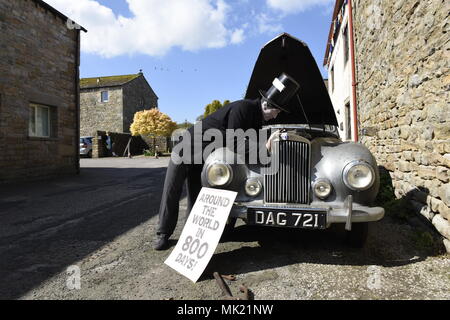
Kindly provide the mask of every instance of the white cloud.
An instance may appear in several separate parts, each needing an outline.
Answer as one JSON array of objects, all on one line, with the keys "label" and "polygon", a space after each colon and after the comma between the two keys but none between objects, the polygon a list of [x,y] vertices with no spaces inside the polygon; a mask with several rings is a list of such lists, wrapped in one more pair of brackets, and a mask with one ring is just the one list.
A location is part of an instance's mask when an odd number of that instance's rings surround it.
[{"label": "white cloud", "polygon": [[266,0],[267,4],[270,8],[275,9],[281,11],[285,14],[289,14],[301,12],[306,10],[312,7],[320,5],[333,5],[336,0]]},{"label": "white cloud", "polygon": [[271,17],[270,15],[263,13],[258,13],[255,18],[257,23],[257,29],[260,34],[274,34],[283,31],[283,27],[279,21],[280,17]]},{"label": "white cloud", "polygon": [[237,29],[232,33],[230,42],[233,44],[237,44],[242,43],[245,39],[244,33],[244,29],[240,28],[241,29]]},{"label": "white cloud", "polygon": [[85,52],[98,54],[105,57],[112,57],[127,54],[145,54],[154,56],[163,55],[174,47],[179,47],[185,50],[194,51],[206,48],[218,48],[242,42],[244,38],[244,29],[237,29],[229,30],[225,24],[228,18],[231,8],[222,0],[127,0],[132,17],[130,18],[115,14],[111,9],[102,5],[94,0],[45,0],[50,4],[87,29],[88,33],[82,35],[82,51]]}]

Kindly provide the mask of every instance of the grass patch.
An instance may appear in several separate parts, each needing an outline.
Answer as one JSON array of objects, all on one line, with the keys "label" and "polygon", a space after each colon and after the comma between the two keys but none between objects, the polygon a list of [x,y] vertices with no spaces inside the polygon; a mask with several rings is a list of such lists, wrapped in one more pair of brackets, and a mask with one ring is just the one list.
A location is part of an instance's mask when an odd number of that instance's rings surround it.
[{"label": "grass patch", "polygon": [[392,183],[392,180],[389,173],[385,168],[381,167],[380,169],[379,167],[380,177],[380,188],[377,196],[375,202],[377,205],[384,206],[384,204],[388,203],[392,201],[396,200]]},{"label": "grass patch", "polygon": [[416,246],[422,249],[434,249],[436,245],[436,243],[435,239],[431,233],[426,231],[415,231],[412,236],[412,240],[413,240]]},{"label": "grass patch", "polygon": [[[151,157],[155,156],[155,151],[145,149],[144,151],[143,149],[143,155],[148,157],[153,156]],[[158,156],[161,156],[161,152],[158,152]]]},{"label": "grass patch", "polygon": [[404,222],[415,215],[413,209],[408,201],[404,198],[400,199],[394,199],[387,202],[381,205],[384,207],[386,214],[387,215],[398,220],[400,220]]},{"label": "grass patch", "polygon": [[392,180],[390,176],[389,171],[381,167],[380,170],[380,189],[375,201],[375,204],[384,208],[387,216],[389,216],[397,220],[404,222],[415,215],[413,209],[410,204],[405,198],[397,199],[394,193],[394,188],[392,184]]},{"label": "grass patch", "polygon": [[[398,200],[395,196],[394,189],[392,184],[392,180],[388,171],[384,168],[380,166],[380,189],[375,201],[375,204],[384,208],[386,216],[391,218],[397,222],[411,224],[412,218],[419,216],[405,196]],[[443,250],[440,240],[436,236],[420,227],[415,224],[414,226],[415,230],[407,236],[415,247],[428,252],[439,253]]]}]

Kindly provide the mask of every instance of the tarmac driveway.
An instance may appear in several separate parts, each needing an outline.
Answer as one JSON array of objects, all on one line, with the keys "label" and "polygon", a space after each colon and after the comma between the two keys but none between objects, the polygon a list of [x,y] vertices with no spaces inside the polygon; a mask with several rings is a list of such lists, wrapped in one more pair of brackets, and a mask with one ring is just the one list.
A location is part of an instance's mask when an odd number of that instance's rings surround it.
[{"label": "tarmac driveway", "polygon": [[[5,299],[221,299],[221,292],[212,276],[212,272],[237,275],[237,282],[227,282],[235,295],[240,284],[245,283],[256,299],[450,299],[450,259],[436,246],[423,246],[416,236],[427,229],[421,225],[402,224],[388,217],[372,226],[370,239],[364,249],[350,249],[342,243],[342,229],[334,228],[324,231],[283,230],[268,228],[253,228],[241,225],[227,238],[220,243],[206,271],[196,285],[177,273],[163,263],[171,251],[155,252],[151,247],[167,162],[168,158],[155,159],[139,158],[81,159],[82,171],[79,176],[60,178],[49,181],[5,186],[0,186],[0,276],[2,280],[0,298]],[[182,213],[173,239],[177,239],[181,231],[184,217]],[[78,271],[80,284],[72,281]],[[187,204],[184,198],[181,204],[183,213]]]}]

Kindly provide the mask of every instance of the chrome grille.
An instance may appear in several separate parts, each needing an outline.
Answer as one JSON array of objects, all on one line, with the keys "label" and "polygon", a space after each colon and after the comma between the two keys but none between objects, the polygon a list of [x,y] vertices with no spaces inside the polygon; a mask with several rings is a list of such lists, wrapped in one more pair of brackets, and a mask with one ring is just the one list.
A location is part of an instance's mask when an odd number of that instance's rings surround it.
[{"label": "chrome grille", "polygon": [[309,203],[310,167],[310,145],[304,142],[283,140],[273,142],[272,157],[272,161],[276,161],[276,158],[279,157],[279,166],[277,172],[275,168],[272,172],[268,171],[264,178],[265,185],[264,190],[264,199],[266,203],[282,203],[305,204]]}]

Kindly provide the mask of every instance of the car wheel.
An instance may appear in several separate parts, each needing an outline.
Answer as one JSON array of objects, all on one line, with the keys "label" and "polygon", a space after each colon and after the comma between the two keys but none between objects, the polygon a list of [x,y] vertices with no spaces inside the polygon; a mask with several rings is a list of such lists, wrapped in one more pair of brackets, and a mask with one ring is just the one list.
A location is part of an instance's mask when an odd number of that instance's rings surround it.
[{"label": "car wheel", "polygon": [[369,224],[366,222],[362,223],[354,223],[353,222],[351,231],[344,231],[346,232],[345,239],[346,244],[347,244],[352,247],[357,248],[361,248],[365,245],[368,235],[369,228]]},{"label": "car wheel", "polygon": [[90,150],[87,155],[89,157],[87,158],[92,158],[92,150]]}]

